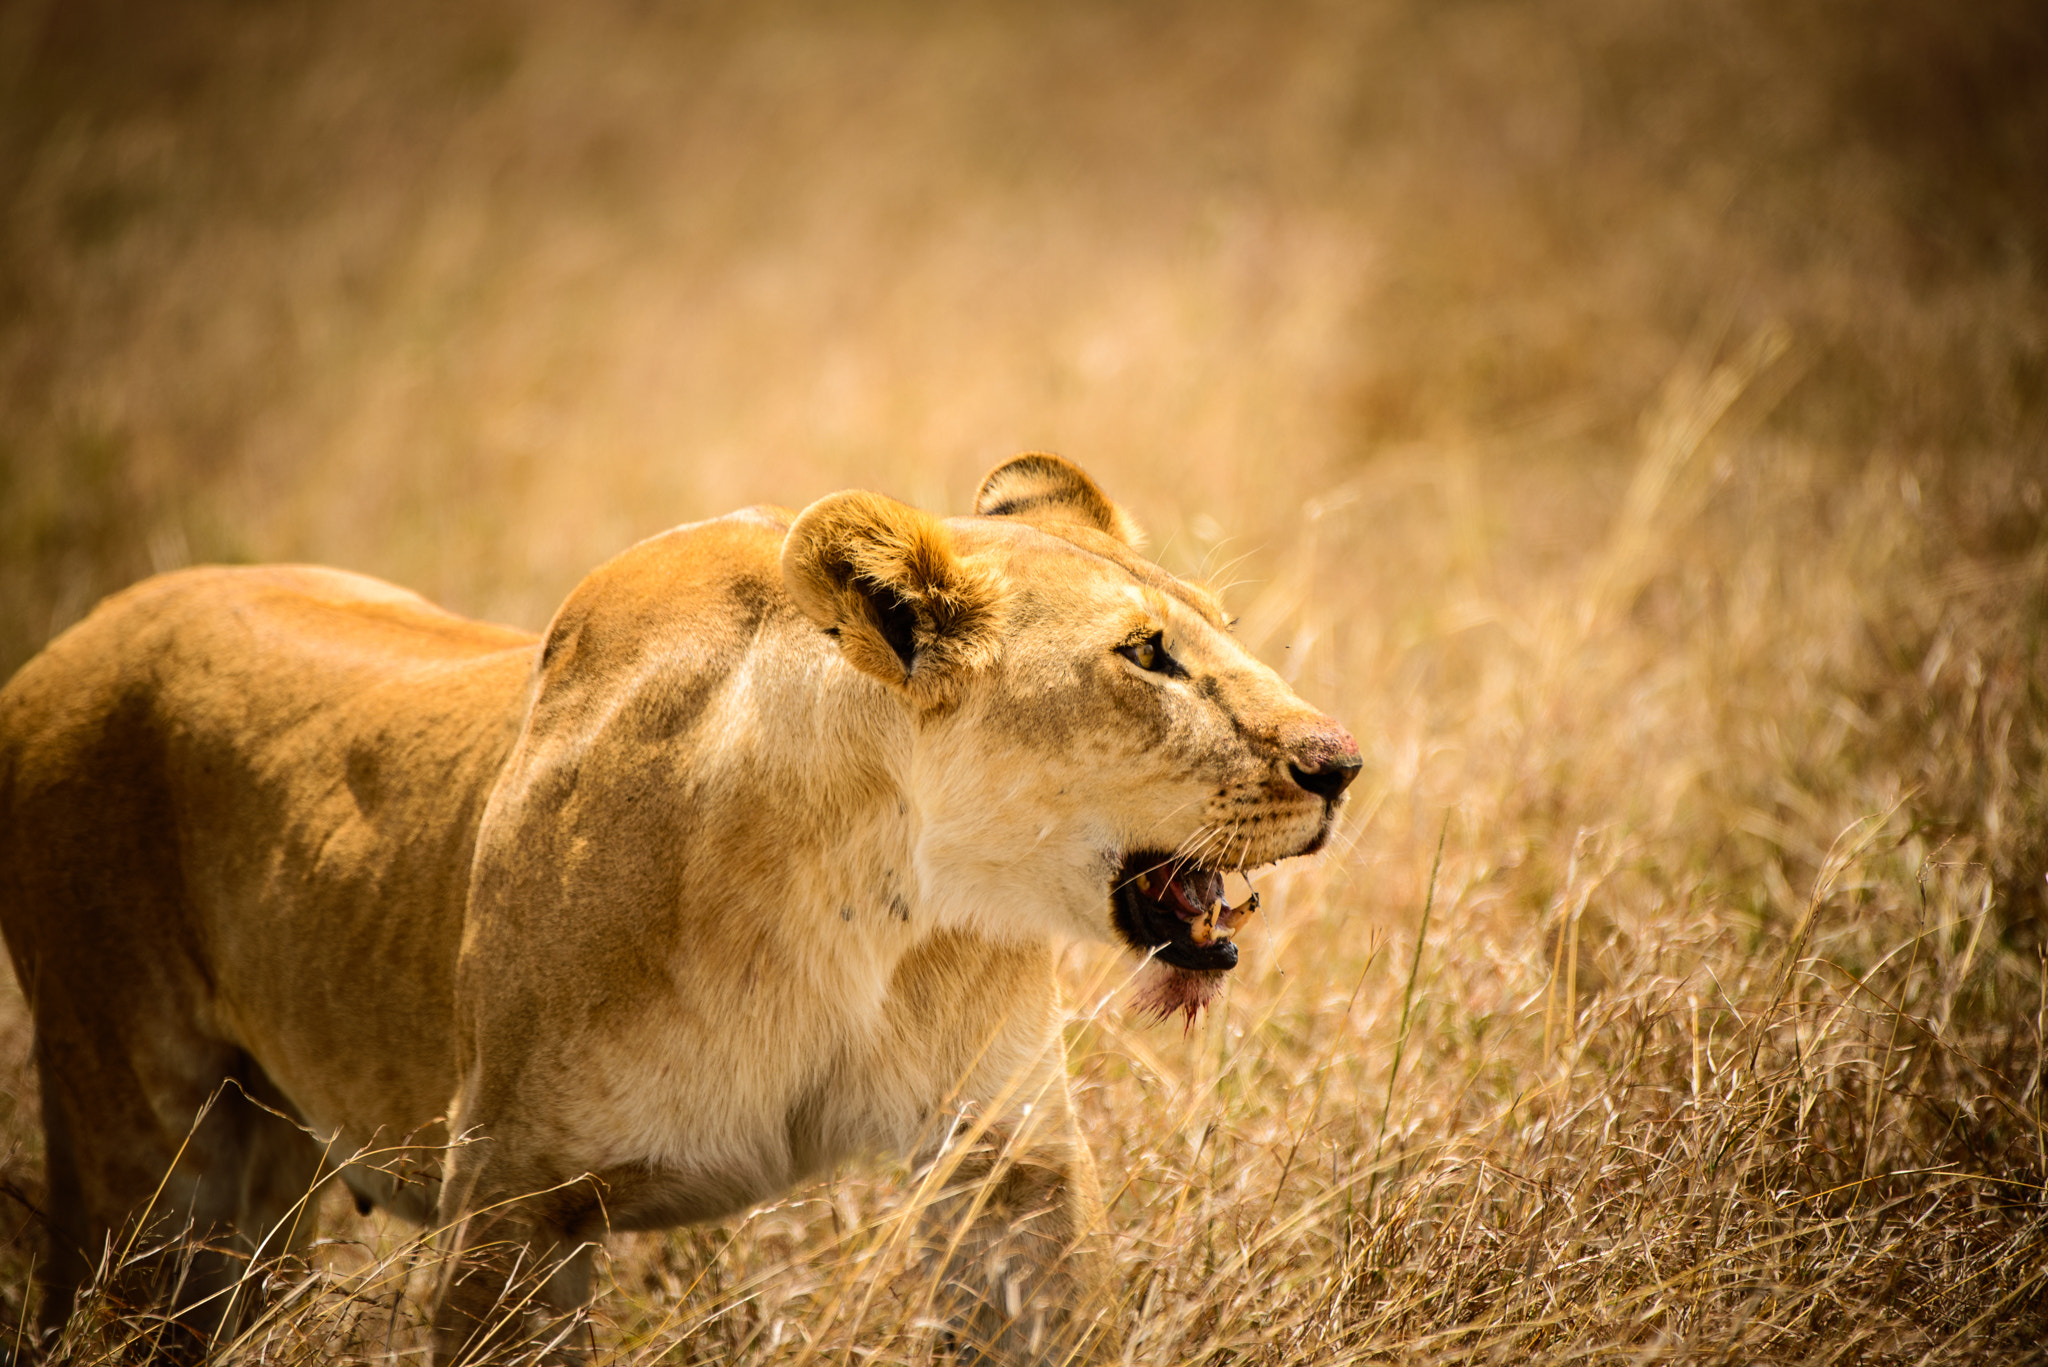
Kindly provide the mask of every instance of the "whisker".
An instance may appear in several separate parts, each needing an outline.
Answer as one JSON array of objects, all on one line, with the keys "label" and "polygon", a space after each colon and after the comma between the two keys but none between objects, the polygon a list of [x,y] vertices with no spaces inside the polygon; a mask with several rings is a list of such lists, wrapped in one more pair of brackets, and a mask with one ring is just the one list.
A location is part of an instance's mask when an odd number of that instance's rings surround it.
[{"label": "whisker", "polygon": [[1218,833],[1214,824],[1206,822],[1199,826],[1178,844],[1170,858],[1179,859],[1201,849],[1213,840]]},{"label": "whisker", "polygon": [[1198,830],[1199,840],[1194,841],[1190,849],[1188,841],[1184,841],[1181,850],[1177,850],[1173,860],[1175,877],[1186,867],[1197,860],[1201,853],[1224,836],[1222,832],[1212,827],[1206,827]]},{"label": "whisker", "polygon": [[1170,858],[1177,857],[1193,849],[1197,849],[1215,833],[1215,828],[1208,823],[1204,823],[1179,842]]}]

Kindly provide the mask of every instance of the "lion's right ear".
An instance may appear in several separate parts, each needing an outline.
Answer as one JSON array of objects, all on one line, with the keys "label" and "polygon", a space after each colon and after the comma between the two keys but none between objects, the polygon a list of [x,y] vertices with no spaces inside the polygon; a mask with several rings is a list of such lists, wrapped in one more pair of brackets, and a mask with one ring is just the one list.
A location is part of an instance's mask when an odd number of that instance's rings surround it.
[{"label": "lion's right ear", "polygon": [[851,491],[827,496],[803,511],[786,534],[781,561],[784,586],[805,614],[837,636],[843,655],[860,670],[906,690],[922,703],[940,702],[966,673],[993,660],[999,645],[1002,585],[994,570],[955,555],[946,527],[934,516],[873,493]]},{"label": "lion's right ear", "polygon": [[993,469],[981,484],[974,503],[975,515],[1013,517],[1031,523],[1062,522],[1078,525],[1107,534],[1136,549],[1145,540],[1139,526],[1078,467],[1055,454],[1034,452],[1016,456]]}]

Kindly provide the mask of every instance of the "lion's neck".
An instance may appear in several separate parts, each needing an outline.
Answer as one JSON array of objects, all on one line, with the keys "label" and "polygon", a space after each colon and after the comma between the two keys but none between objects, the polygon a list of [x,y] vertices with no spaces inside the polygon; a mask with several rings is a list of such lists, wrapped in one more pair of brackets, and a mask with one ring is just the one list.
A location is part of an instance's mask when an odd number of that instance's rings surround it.
[{"label": "lion's neck", "polygon": [[[913,718],[888,690],[843,664],[828,643],[766,642],[732,704],[741,711],[715,732],[726,740],[714,762],[720,785],[751,789],[749,806],[764,813],[762,821],[715,832],[718,862],[735,871],[731,886],[765,888],[754,914],[792,950],[816,960],[812,970],[848,1002],[878,1002],[899,959],[938,927],[915,859],[922,821],[910,784],[917,745]],[[774,877],[761,878],[762,863],[775,864]]]}]

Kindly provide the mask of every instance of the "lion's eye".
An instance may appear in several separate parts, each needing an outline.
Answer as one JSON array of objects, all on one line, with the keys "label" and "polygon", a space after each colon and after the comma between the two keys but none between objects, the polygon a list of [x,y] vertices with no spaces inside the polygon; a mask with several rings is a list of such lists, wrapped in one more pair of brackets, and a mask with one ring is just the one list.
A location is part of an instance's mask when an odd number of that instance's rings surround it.
[{"label": "lion's eye", "polygon": [[1118,652],[1140,668],[1149,672],[1173,672],[1177,666],[1165,650],[1162,636],[1156,632],[1153,636],[1121,646]]}]

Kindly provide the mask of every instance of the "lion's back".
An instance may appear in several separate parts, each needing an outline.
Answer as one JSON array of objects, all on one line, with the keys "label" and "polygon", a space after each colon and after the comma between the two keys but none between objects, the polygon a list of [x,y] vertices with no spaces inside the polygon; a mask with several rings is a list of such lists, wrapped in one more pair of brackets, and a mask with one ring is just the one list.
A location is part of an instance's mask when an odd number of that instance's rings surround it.
[{"label": "lion's back", "polygon": [[[101,1034],[164,1030],[167,1020],[250,1051],[306,1111],[343,1123],[392,1102],[335,1088],[316,1056],[353,1036],[367,1059],[418,1052],[420,1017],[444,1011],[477,816],[517,732],[538,639],[523,632],[464,620],[379,580],[311,566],[188,569],[146,581],[108,599],[0,688],[0,921],[24,985],[91,983],[133,1005],[122,1013],[81,1013]],[[416,963],[417,1009],[367,1030],[359,995],[363,973],[400,957]],[[383,1083],[430,1116],[445,1098],[445,1063]],[[93,1050],[125,1049],[124,1039],[72,1040],[86,1069]]]},{"label": "lion's back", "polygon": [[455,616],[396,586],[365,576],[314,566],[203,567],[157,576],[110,597],[25,665],[0,691],[0,809],[23,810],[81,785],[102,786],[166,767],[180,747],[194,747],[199,769],[209,767],[203,752],[216,745],[243,750],[313,727],[339,711],[364,711],[363,698],[381,688],[443,677],[454,683],[480,661],[533,647],[532,635]]}]

